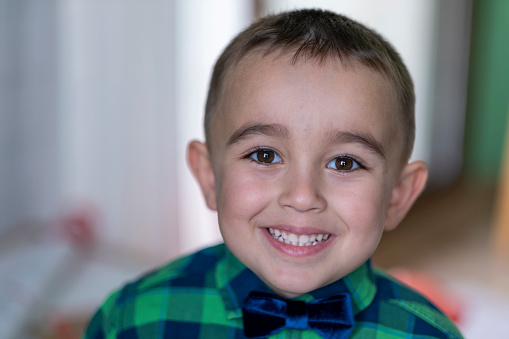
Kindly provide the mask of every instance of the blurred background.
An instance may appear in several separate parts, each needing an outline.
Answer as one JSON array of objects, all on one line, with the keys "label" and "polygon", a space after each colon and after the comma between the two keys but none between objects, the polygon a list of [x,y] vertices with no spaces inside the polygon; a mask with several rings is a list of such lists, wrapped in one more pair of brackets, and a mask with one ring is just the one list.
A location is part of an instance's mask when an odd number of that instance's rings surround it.
[{"label": "blurred background", "polygon": [[501,0],[298,0],[0,0],[0,338],[77,338],[93,312],[111,290],[170,259],[221,241],[214,214],[207,210],[197,187],[190,175],[185,160],[186,145],[190,139],[203,139],[202,118],[208,82],[215,59],[233,36],[262,14],[303,7],[320,7],[343,13],[379,31],[394,44],[409,68],[415,82],[417,97],[417,138],[413,158],[428,161],[431,175],[427,190],[399,228],[385,235],[373,261],[429,295],[455,320],[468,338],[509,336],[509,164],[509,150],[506,146],[509,104],[509,1]]}]

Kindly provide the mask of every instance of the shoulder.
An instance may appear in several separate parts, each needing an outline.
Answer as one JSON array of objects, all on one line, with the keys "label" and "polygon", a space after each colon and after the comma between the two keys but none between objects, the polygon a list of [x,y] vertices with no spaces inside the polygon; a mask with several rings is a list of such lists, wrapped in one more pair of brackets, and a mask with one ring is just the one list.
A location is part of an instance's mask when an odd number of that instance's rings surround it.
[{"label": "shoulder", "polygon": [[169,304],[173,306],[173,311],[178,312],[179,308],[194,299],[198,300],[215,289],[215,268],[218,261],[224,254],[224,245],[218,245],[175,260],[134,280],[110,295],[93,317],[88,327],[85,338],[102,338],[106,334],[110,335],[128,330],[135,327],[142,317],[144,323],[157,323],[172,316],[167,309]]},{"label": "shoulder", "polygon": [[222,258],[224,254],[224,245],[217,245],[219,246],[210,247],[197,252],[177,259],[140,277],[134,281],[125,285],[120,291],[119,299],[126,299],[146,293],[153,293],[157,291],[164,291],[172,287],[184,286],[191,287],[204,287],[202,288],[212,287],[213,283],[208,277],[215,274],[215,270],[218,260]]},{"label": "shoulder", "polygon": [[423,296],[409,287],[401,283],[391,276],[383,271],[376,269],[373,272],[377,287],[377,294],[372,305],[362,312],[361,317],[365,324],[375,328],[377,332],[384,332],[390,336],[396,338],[407,338],[409,334],[425,337],[436,338],[462,338],[461,334],[452,321],[447,318],[441,311]]}]

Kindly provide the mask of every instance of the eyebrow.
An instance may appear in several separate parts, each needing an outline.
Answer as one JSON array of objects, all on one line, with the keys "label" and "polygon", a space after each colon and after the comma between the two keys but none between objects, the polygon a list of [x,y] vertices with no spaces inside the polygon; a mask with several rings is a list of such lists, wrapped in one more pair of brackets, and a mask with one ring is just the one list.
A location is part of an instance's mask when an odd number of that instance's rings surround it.
[{"label": "eyebrow", "polygon": [[338,143],[353,143],[358,144],[372,152],[378,155],[383,159],[386,159],[385,151],[382,144],[378,141],[372,136],[368,134],[360,132],[355,133],[342,131],[338,131],[330,133],[329,138],[329,142],[333,144]]},{"label": "eyebrow", "polygon": [[285,138],[288,137],[288,130],[285,126],[278,124],[270,124],[252,123],[250,124],[246,124],[241,127],[234,132],[230,137],[227,142],[227,146],[237,143],[251,136],[256,135],[262,135],[274,137],[281,137]]},{"label": "eyebrow", "polygon": [[[264,135],[266,136],[288,138],[289,132],[285,126],[278,124],[249,123],[242,126],[231,135],[227,142],[227,147],[233,144],[238,143],[247,138],[254,135]],[[385,151],[381,143],[372,136],[362,132],[358,132],[334,131],[329,134],[328,141],[332,144],[346,144],[351,143],[358,144],[381,157],[382,159],[386,159]]]}]

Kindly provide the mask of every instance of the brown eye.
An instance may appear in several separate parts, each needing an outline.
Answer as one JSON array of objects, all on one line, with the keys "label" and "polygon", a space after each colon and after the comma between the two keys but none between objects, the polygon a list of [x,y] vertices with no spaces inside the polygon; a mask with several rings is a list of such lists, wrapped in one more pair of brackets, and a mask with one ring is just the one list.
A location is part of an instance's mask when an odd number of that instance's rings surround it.
[{"label": "brown eye", "polygon": [[354,162],[352,159],[348,158],[340,157],[341,158],[337,158],[335,163],[336,167],[338,170],[347,171],[352,169],[354,164]]},{"label": "brown eye", "polygon": [[339,171],[346,172],[353,171],[359,169],[365,168],[359,163],[351,157],[349,156],[339,156],[329,161],[329,162],[326,167],[332,169]]},{"label": "brown eye", "polygon": [[275,151],[267,150],[263,150],[265,151],[261,151],[257,152],[257,159],[259,162],[266,163],[272,163],[275,157],[274,152]]},{"label": "brown eye", "polygon": [[282,163],[282,160],[280,156],[274,151],[270,149],[260,149],[250,154],[249,157],[253,160],[259,163],[264,164]]}]

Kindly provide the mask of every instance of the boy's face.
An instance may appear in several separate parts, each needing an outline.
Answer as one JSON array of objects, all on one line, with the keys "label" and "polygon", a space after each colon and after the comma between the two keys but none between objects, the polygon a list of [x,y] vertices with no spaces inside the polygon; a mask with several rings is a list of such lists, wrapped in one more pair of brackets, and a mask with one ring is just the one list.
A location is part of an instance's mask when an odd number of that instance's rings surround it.
[{"label": "boy's face", "polygon": [[[350,273],[369,259],[378,244],[384,229],[394,228],[403,216],[392,207],[401,199],[400,180],[405,170],[401,160],[400,130],[396,126],[397,103],[393,88],[381,75],[362,66],[347,70],[338,62],[328,61],[321,65],[313,61],[299,61],[293,66],[286,57],[261,56],[254,54],[245,57],[234,69],[227,81],[223,100],[214,114],[210,144],[210,166],[205,166],[201,176],[195,171],[209,207],[217,210],[221,233],[228,248],[275,292],[285,297],[295,297],[338,280]],[[189,150],[200,148],[206,154],[204,145],[195,143]]]}]

